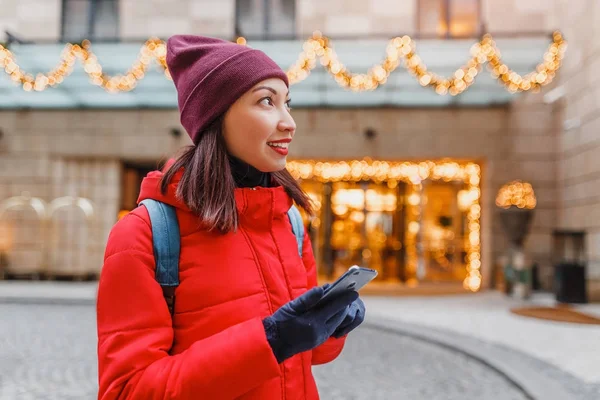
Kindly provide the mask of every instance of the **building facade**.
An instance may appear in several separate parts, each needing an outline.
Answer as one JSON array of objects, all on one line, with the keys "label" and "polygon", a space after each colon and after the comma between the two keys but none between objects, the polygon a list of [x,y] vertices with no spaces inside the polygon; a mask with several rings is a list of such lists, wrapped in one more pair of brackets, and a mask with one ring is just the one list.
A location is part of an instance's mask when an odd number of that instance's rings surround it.
[{"label": "building facade", "polygon": [[[469,51],[482,32],[491,32],[508,66],[523,74],[536,69],[552,41],[552,30],[561,29],[570,46],[556,80],[541,91],[512,94],[482,67],[475,83],[458,96],[441,95],[400,66],[375,90],[355,92],[340,87],[330,72],[318,65],[290,89],[298,131],[290,151],[291,167],[317,205],[317,216],[307,221],[322,276],[330,279],[355,262],[378,269],[382,281],[410,286],[447,282],[473,289],[493,287],[501,278],[500,258],[509,244],[497,218],[496,193],[508,181],[521,180],[532,183],[538,203],[526,245],[528,261],[538,263],[542,287],[551,288],[554,229],[586,230],[589,296],[600,298],[600,255],[596,245],[600,237],[593,215],[600,207],[595,183],[600,167],[597,155],[598,91],[594,85],[598,43],[590,40],[600,25],[600,6],[590,0],[568,5],[566,1],[432,0],[393,2],[385,0],[316,2],[312,0],[180,1],[176,8],[170,1],[154,0],[143,7],[135,0],[69,0],[7,1],[0,21],[0,31],[7,31],[5,47],[12,51],[19,66],[34,73],[53,69],[65,44],[89,39],[105,74],[124,73],[135,61],[141,45],[150,37],[166,38],[175,33],[210,35],[233,40],[243,36],[249,45],[263,49],[285,68],[292,69],[307,40],[318,30],[328,37],[341,62],[354,72],[365,72],[384,58],[390,38],[408,35],[415,40],[417,52],[430,70],[448,77],[469,60]],[[16,206],[0,216],[5,269],[25,271],[47,270],[57,275],[95,273],[101,268],[104,243],[118,216],[134,208],[140,179],[189,142],[179,123],[173,84],[159,71],[148,71],[133,91],[110,93],[92,84],[78,60],[72,73],[57,87],[27,92],[12,83],[9,74],[0,79],[0,200],[28,203],[39,198],[45,211],[23,212]]]}]

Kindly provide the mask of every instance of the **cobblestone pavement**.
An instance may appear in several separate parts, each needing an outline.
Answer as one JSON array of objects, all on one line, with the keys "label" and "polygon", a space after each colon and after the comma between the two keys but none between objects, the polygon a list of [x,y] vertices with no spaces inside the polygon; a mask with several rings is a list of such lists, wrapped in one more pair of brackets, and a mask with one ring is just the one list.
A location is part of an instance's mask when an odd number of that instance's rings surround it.
[{"label": "cobblestone pavement", "polygon": [[[481,292],[483,293],[436,297],[392,297],[374,296],[365,298],[365,303],[371,319],[390,319],[405,324],[413,324],[454,333],[477,337],[485,342],[508,347],[550,364],[568,373],[589,384],[600,385],[600,368],[598,368],[600,357],[600,325],[570,324],[523,317],[510,312],[511,308],[523,307],[556,306],[555,297],[548,293],[537,293],[525,301],[509,297],[499,292]],[[569,305],[584,312],[600,315],[599,304]],[[576,349],[586,349],[581,352]],[[592,399],[599,400],[600,396]]]},{"label": "cobblestone pavement", "polygon": [[[352,334],[341,357],[331,364],[313,368],[323,400],[352,399],[376,400],[381,399],[439,399],[450,400],[487,399],[502,400],[527,398],[520,391],[495,371],[464,355],[409,337],[383,332],[367,327],[362,327]],[[97,388],[95,315],[94,306],[0,304],[0,400],[41,399],[95,399]]]}]

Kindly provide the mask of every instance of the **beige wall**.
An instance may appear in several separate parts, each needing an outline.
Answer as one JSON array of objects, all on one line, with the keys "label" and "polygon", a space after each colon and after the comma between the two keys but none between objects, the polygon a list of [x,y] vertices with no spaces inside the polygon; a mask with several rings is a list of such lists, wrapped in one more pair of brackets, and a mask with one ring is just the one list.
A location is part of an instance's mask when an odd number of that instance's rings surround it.
[{"label": "beige wall", "polygon": [[[539,205],[528,246],[534,257],[546,266],[550,247],[550,233],[555,221],[555,134],[550,112],[546,105],[534,103],[522,107],[477,109],[385,109],[343,110],[293,110],[299,130],[289,156],[296,159],[361,159],[366,156],[384,160],[420,160],[448,158],[473,160],[483,164],[483,199],[482,228],[484,275],[486,286],[491,278],[490,269],[505,246],[504,236],[495,222],[495,194],[501,185],[512,179],[530,180],[538,193]],[[97,206],[101,220],[96,226],[96,237],[104,240],[116,218],[120,197],[120,160],[141,160],[155,162],[174,153],[181,146],[188,143],[187,135],[176,140],[168,131],[173,127],[179,127],[177,111],[38,111],[0,112],[0,126],[5,136],[0,143],[0,199],[19,194],[23,189],[48,201],[63,195],[89,196]],[[374,140],[367,140],[363,133],[368,127],[378,132]],[[98,184],[94,179],[97,175],[107,174]],[[538,123],[532,128],[532,114]],[[545,268],[547,282],[550,269]]]},{"label": "beige wall", "polygon": [[0,42],[4,41],[4,32],[8,31],[25,39],[36,39],[57,40],[60,38],[61,24],[61,0],[0,0]]},{"label": "beige wall", "polygon": [[580,229],[587,231],[587,249],[589,261],[588,277],[591,281],[589,285],[589,294],[595,299],[600,300],[600,93],[598,71],[600,71],[600,44],[597,40],[600,36],[600,3],[595,0],[585,0],[574,2],[559,0],[556,4],[556,12],[560,17],[560,24],[569,42],[568,56],[561,74],[560,84],[567,94],[556,106],[556,113],[565,120],[566,126],[561,128],[559,144],[560,148],[560,161],[558,165],[558,179],[560,210],[558,220],[561,228]]},{"label": "beige wall", "polygon": [[[552,232],[557,226],[558,203],[557,172],[558,146],[558,133],[561,122],[560,117],[553,112],[553,106],[544,103],[542,94],[532,94],[523,95],[511,105],[507,134],[510,145],[510,151],[506,154],[505,161],[506,165],[517,164],[517,168],[506,168],[500,166],[499,176],[496,180],[497,187],[509,180],[521,179],[532,183],[537,199],[537,204],[533,224],[529,235],[526,240],[525,246],[533,261],[540,263],[543,268],[540,272],[542,283],[546,288],[551,288],[553,272],[551,266],[552,242]],[[497,212],[494,217],[494,237],[501,237],[502,246],[498,246],[496,250],[506,247],[506,241],[502,232]]]},{"label": "beige wall", "polygon": [[358,36],[365,35],[378,35],[411,34],[415,32],[416,26],[416,3],[412,1],[373,0],[369,1],[353,0],[320,1],[316,0],[299,0],[297,4],[298,33],[304,36],[310,35],[313,31],[318,30],[329,36],[342,35]]},{"label": "beige wall", "polygon": [[553,0],[482,0],[481,6],[482,16],[489,32],[496,33],[508,33],[515,32],[522,33],[533,32],[537,33],[550,32],[558,28],[556,17],[553,7]]},{"label": "beige wall", "polygon": [[153,0],[141,2],[137,0],[120,0],[120,33],[123,38],[142,39],[152,36],[167,37],[176,33],[185,34],[210,35],[229,38],[233,36],[234,30],[235,2],[231,0],[177,0],[176,5],[170,0]]},{"label": "beige wall", "polygon": [[[393,1],[389,0],[331,0],[327,1],[311,0],[297,0],[297,33],[308,37],[314,30],[319,30],[330,36],[343,36],[415,34],[417,28],[418,0]],[[170,0],[150,0],[142,3],[138,0],[120,0],[120,34],[125,39],[144,39],[151,36],[166,37],[176,33],[211,35],[230,38],[234,36],[235,0],[177,0],[177,6]],[[547,32],[557,28],[557,22],[550,2],[542,0],[481,0],[481,15],[489,31],[499,33],[522,32]],[[0,35],[6,29],[26,39],[36,39],[59,40],[61,27],[61,0],[0,0]]]},{"label": "beige wall", "polygon": [[[55,251],[50,251],[44,265],[55,275],[98,271],[101,266],[105,244],[110,230],[116,221],[121,199],[121,160],[155,162],[170,155],[187,142],[187,135],[178,139],[169,134],[170,127],[179,127],[177,111],[150,112],[122,111],[65,111],[50,112],[36,111],[0,112],[0,128],[5,135],[0,141],[0,201],[28,192],[34,197],[39,197],[47,203],[64,196],[77,196],[91,200],[95,208],[94,220],[88,222],[78,210],[57,213],[49,229],[57,229],[58,234],[49,236],[60,239],[54,245]],[[40,222],[36,219],[28,217],[25,229],[34,231]],[[81,262],[79,250],[82,245],[86,246],[87,257]],[[84,242],[81,238],[86,231],[81,228],[89,222],[88,239]],[[13,256],[13,263],[19,262]]]}]

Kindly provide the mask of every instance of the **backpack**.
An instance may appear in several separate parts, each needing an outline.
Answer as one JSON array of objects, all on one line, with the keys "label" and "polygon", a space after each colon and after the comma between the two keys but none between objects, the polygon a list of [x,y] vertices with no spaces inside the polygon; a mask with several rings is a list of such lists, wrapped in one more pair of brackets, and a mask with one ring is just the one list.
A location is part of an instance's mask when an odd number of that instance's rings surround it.
[{"label": "backpack", "polygon": [[[179,284],[179,272],[180,238],[178,221],[174,207],[165,203],[151,199],[145,199],[138,205],[144,205],[148,212],[151,224],[154,256],[155,256],[156,270],[155,276],[162,289],[164,297],[171,315],[174,315],[175,290]],[[287,214],[291,224],[293,232],[296,238],[298,249],[298,254],[302,258],[304,231],[303,221],[300,212],[296,206],[292,205]]]}]

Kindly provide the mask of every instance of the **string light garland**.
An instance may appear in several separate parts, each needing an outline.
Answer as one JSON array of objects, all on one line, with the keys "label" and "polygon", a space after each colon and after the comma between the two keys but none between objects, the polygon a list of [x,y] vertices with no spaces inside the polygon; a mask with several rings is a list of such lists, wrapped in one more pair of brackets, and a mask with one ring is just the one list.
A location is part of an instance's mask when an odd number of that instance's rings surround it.
[{"label": "string light garland", "polygon": [[513,181],[506,184],[500,189],[496,198],[496,205],[501,208],[507,209],[513,206],[515,206],[521,209],[535,209],[537,202],[531,183],[518,181]]},{"label": "string light garland", "polygon": [[379,85],[384,84],[389,76],[400,64],[400,58],[404,58],[404,66],[418,81],[423,86],[433,87],[439,95],[450,94],[454,96],[464,92],[474,81],[484,63],[489,62],[493,76],[505,84],[510,92],[537,90],[542,86],[551,82],[561,65],[567,45],[561,33],[557,31],[552,36],[553,41],[544,55],[544,62],[538,65],[535,71],[522,77],[502,62],[500,51],[496,47],[492,35],[486,34],[481,41],[473,45],[471,49],[472,58],[448,79],[429,72],[425,64],[416,53],[416,43],[409,36],[397,37],[389,41],[386,50],[386,57],[382,63],[374,66],[365,74],[350,73],[339,60],[333,49],[329,44],[329,39],[316,32],[313,37],[304,43],[303,50],[298,59],[288,72],[291,84],[304,80],[316,65],[316,59],[319,58],[320,62],[334,78],[340,86],[356,91],[367,91],[376,89]]},{"label": "string light garland", "polygon": [[447,182],[456,181],[465,183],[468,203],[464,204],[467,214],[467,221],[465,241],[464,245],[466,253],[465,261],[467,273],[463,284],[466,289],[475,292],[481,288],[482,278],[480,270],[481,266],[481,228],[480,224],[481,212],[480,200],[481,196],[480,186],[481,176],[480,166],[474,163],[461,164],[447,161],[425,161],[420,163],[375,161],[367,159],[351,161],[323,162],[310,160],[304,161],[289,161],[286,167],[295,179],[311,179],[323,182],[354,181],[371,180],[377,182],[392,182],[403,181],[409,183],[410,192],[414,195],[409,196],[408,200],[410,208],[414,211],[414,218],[410,220],[408,236],[410,240],[406,243],[409,269],[416,272],[418,257],[416,236],[419,230],[420,196],[422,182],[426,180],[441,180]]},{"label": "string light garland", "polygon": [[[473,84],[483,65],[488,63],[491,74],[498,80],[512,93],[532,90],[536,91],[552,81],[561,66],[567,44],[559,31],[553,33],[553,40],[536,70],[523,76],[513,71],[503,62],[492,36],[487,34],[471,47],[471,58],[450,77],[443,77],[429,71],[417,53],[415,41],[408,36],[396,37],[390,40],[386,48],[386,55],[382,63],[372,66],[366,74],[350,72],[338,58],[328,38],[316,31],[303,45],[303,49],[294,65],[288,69],[287,74],[292,85],[307,78],[316,66],[318,60],[334,78],[339,86],[358,92],[374,90],[381,85],[385,84],[389,76],[401,63],[417,80],[423,87],[431,87],[440,95],[457,95],[463,92]],[[110,92],[124,92],[132,90],[144,76],[152,60],[156,61],[170,80],[170,75],[167,68],[165,42],[156,38],[150,38],[142,47],[137,60],[125,74],[111,77],[103,74],[101,65],[91,50],[91,43],[86,39],[81,45],[68,43],[62,52],[60,64],[49,73],[39,73],[35,76],[25,72],[19,67],[12,52],[0,44],[0,65],[15,83],[19,84],[27,91],[40,91],[59,85],[72,71],[75,62],[78,58],[82,63],[93,84],[100,86]],[[247,45],[246,38],[238,37],[235,42],[241,45]]]},{"label": "string light garland", "polygon": [[164,42],[155,38],[151,38],[141,48],[138,58],[127,72],[123,75],[109,76],[104,73],[96,55],[91,50],[91,44],[88,40],[84,40],[81,45],[68,43],[62,51],[60,64],[53,70],[47,73],[39,73],[35,76],[22,70],[16,62],[12,52],[0,45],[0,65],[13,81],[21,85],[25,91],[42,91],[50,87],[55,87],[61,83],[72,73],[74,64],[78,58],[83,65],[84,70],[90,78],[91,83],[100,86],[109,92],[127,92],[135,88],[139,80],[143,79],[153,59],[162,67],[166,76],[170,78],[167,68],[166,59],[166,46]]}]

